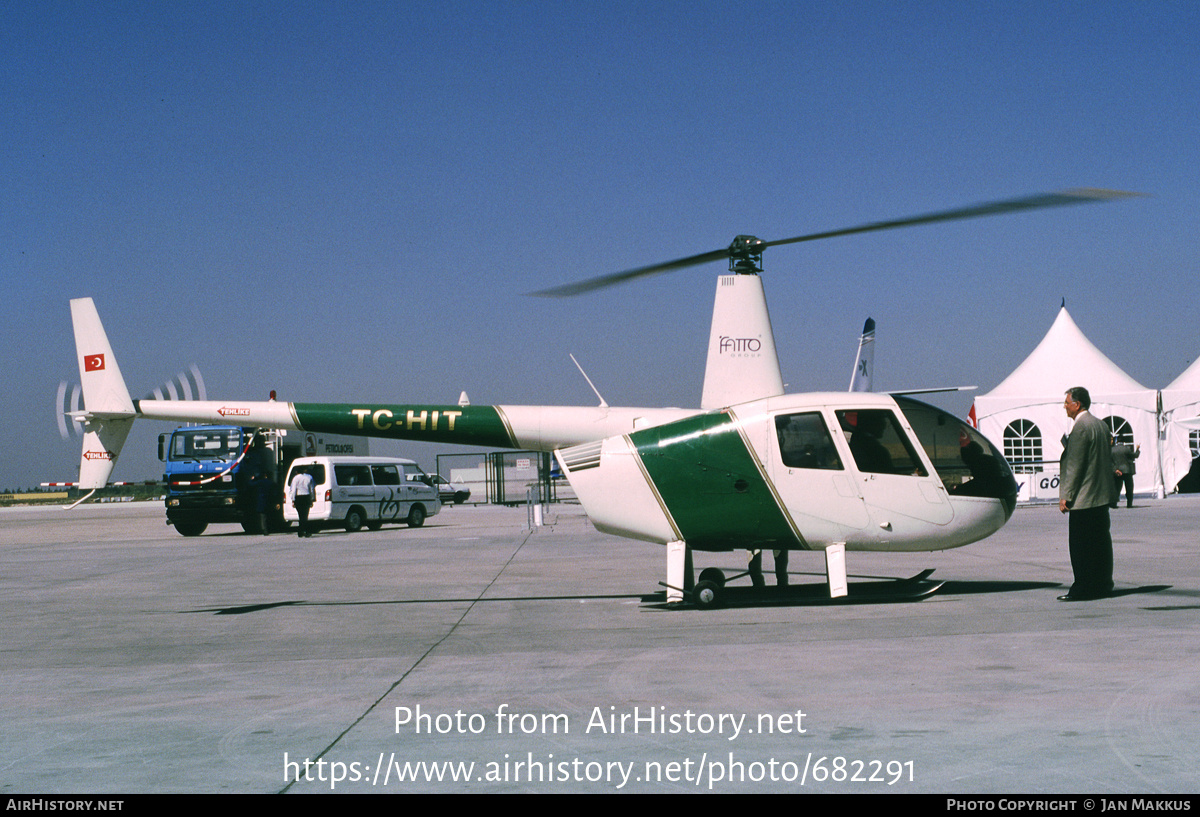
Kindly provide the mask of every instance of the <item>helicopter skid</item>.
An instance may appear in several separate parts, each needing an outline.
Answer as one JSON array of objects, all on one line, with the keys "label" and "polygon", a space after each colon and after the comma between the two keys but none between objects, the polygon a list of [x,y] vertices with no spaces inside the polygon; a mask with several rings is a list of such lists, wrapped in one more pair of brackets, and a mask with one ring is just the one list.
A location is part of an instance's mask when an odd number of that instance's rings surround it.
[{"label": "helicopter skid", "polygon": [[[752,587],[723,585],[715,581],[702,579],[690,591],[684,591],[684,601],[667,603],[667,592],[659,592],[644,596],[642,600],[647,606],[668,609],[714,609],[718,607],[740,607],[841,604],[871,604],[919,601],[936,593],[946,582],[928,580],[934,569],[927,569],[908,578],[850,582],[848,595],[830,598],[826,583],[810,583],[780,586]],[[730,577],[727,581],[749,576],[748,571]]]}]

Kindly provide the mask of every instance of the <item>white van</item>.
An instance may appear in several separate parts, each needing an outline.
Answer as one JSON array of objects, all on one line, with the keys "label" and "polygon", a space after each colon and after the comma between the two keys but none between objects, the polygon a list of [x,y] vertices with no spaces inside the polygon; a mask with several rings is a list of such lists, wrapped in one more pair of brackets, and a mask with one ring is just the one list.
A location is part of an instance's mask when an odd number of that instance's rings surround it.
[{"label": "white van", "polygon": [[[336,456],[298,458],[290,466],[285,485],[289,485],[298,468],[306,468],[313,479],[315,497],[308,519],[314,527],[344,526],[348,532],[358,531],[364,526],[376,531],[386,522],[405,522],[411,527],[420,527],[427,517],[435,515],[442,509],[437,490],[430,484],[431,478],[412,460],[397,458]],[[295,506],[284,496],[284,520],[296,523],[299,518]]]}]

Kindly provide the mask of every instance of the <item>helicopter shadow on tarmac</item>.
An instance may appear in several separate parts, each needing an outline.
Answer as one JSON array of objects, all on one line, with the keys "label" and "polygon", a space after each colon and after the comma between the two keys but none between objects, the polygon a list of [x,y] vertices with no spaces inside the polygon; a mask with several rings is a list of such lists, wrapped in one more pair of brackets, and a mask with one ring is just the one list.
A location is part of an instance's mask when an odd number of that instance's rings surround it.
[{"label": "helicopter shadow on tarmac", "polygon": [[[935,581],[928,578],[934,571],[930,569],[905,579],[867,578],[849,583],[849,595],[831,599],[823,582],[767,587],[723,587],[719,607],[732,608],[889,604],[919,602],[936,594],[942,598],[986,594],[1012,593],[1063,587],[1059,582],[1004,580],[969,581],[963,580]],[[686,595],[683,603],[667,603],[665,591],[646,594],[571,594],[544,596],[507,596],[503,597],[310,602],[302,599],[194,609],[180,612],[238,615],[289,607],[486,603],[524,601],[550,601],[639,600],[645,610],[679,611],[700,609]],[[1114,590],[1106,599],[1130,595],[1157,593],[1171,589],[1171,585],[1148,585]]]}]

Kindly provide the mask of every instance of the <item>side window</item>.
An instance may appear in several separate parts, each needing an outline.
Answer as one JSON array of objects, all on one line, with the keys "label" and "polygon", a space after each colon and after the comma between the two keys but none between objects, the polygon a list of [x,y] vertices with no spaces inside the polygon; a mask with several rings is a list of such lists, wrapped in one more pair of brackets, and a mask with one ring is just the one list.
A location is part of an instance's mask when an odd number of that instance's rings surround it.
[{"label": "side window", "polygon": [[386,486],[399,485],[400,481],[398,469],[395,465],[373,465],[371,468],[375,485],[380,486]]},{"label": "side window", "polygon": [[342,487],[371,486],[371,471],[366,465],[334,465],[334,471],[338,486]]},{"label": "side window", "polygon": [[865,473],[882,473],[904,475],[927,476],[926,472],[894,414],[887,409],[863,409],[859,410],[844,410],[836,412],[840,426],[849,439],[849,446],[858,470]]},{"label": "side window", "polygon": [[817,412],[776,416],[775,423],[781,459],[786,467],[831,470],[844,470],[824,418]]}]

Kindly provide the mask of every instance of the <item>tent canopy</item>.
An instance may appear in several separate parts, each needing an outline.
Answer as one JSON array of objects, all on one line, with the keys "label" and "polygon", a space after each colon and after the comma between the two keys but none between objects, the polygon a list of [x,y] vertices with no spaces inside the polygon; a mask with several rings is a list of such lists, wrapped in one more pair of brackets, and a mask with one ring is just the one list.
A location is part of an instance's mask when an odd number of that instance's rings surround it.
[{"label": "tent canopy", "polygon": [[1151,490],[1158,482],[1158,392],[1138,383],[1091,343],[1074,322],[1063,305],[1042,342],[994,389],[976,398],[975,409],[979,429],[1017,465],[1023,460],[1042,460],[1050,471],[1062,454],[1062,441],[1072,425],[1063,408],[1064,393],[1073,386],[1086,387],[1092,399],[1091,413],[1101,419],[1112,418],[1113,424],[1132,435],[1134,443],[1142,447],[1135,479],[1137,490]]}]

